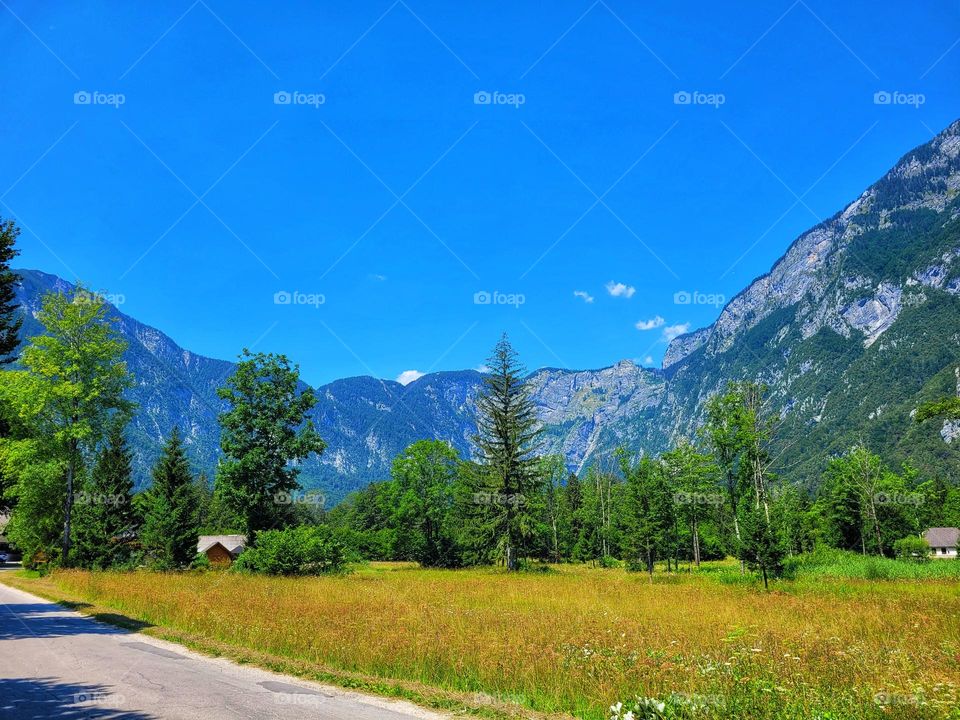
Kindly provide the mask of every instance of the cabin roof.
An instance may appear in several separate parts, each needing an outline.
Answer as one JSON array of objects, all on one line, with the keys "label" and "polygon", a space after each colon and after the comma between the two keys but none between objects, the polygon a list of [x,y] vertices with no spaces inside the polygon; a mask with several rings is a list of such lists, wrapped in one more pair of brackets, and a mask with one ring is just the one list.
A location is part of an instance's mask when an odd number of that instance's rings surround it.
[{"label": "cabin roof", "polygon": [[960,529],[953,527],[929,528],[923,535],[931,547],[943,547],[954,548],[958,546],[958,540],[960,540]]},{"label": "cabin roof", "polygon": [[216,544],[220,544],[229,552],[234,555],[245,549],[246,543],[246,535],[209,535],[198,537],[197,553],[205,553]]}]

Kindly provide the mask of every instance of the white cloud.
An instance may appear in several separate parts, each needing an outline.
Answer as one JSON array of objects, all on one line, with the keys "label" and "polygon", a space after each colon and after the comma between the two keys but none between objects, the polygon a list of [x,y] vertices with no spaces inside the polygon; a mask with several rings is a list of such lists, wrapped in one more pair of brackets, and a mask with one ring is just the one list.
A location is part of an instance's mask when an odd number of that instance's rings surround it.
[{"label": "white cloud", "polygon": [[635,328],[641,331],[647,331],[661,327],[666,323],[663,317],[658,315],[648,320],[641,320],[636,323]]},{"label": "white cloud", "polygon": [[683,323],[664,327],[662,332],[663,336],[663,339],[669,342],[679,336],[687,333],[690,327],[690,323]]},{"label": "white cloud", "polygon": [[647,365],[652,365],[654,362],[653,357],[649,355],[647,355],[644,359],[644,364]]},{"label": "white cloud", "polygon": [[635,287],[627,285],[623,283],[617,282],[611,280],[605,286],[609,294],[614,297],[624,297],[629,299],[634,295],[636,291]]},{"label": "white cloud", "polygon": [[370,279],[378,282],[382,282],[386,280],[387,279],[385,275],[374,273],[376,274],[370,274],[369,277]]},{"label": "white cloud", "polygon": [[484,364],[479,364],[474,370],[482,374],[487,374],[490,372],[490,368]]},{"label": "white cloud", "polygon": [[581,290],[573,290],[573,296],[579,298],[583,299],[585,303],[589,304],[593,303],[595,298],[585,291]]},{"label": "white cloud", "polygon": [[397,375],[396,381],[403,385],[407,385],[412,382],[424,376],[424,373],[417,370],[406,370]]}]

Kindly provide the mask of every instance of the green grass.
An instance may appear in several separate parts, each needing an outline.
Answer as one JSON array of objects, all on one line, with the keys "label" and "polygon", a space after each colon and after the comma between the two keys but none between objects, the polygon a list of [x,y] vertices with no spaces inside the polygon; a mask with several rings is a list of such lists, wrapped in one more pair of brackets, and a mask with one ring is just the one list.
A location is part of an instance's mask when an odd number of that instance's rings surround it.
[{"label": "green grass", "polygon": [[[875,560],[839,553],[793,560],[796,579],[777,580],[767,593],[753,574],[741,575],[736,561],[714,562],[668,574],[659,566],[652,582],[645,574],[564,564],[547,573],[508,573],[494,568],[448,571],[421,569],[411,564],[369,563],[344,576],[317,578],[273,578],[218,572],[176,574],[60,571],[44,578],[7,577],[5,581],[77,605],[83,612],[124,617],[150,627],[144,631],[205,651],[326,682],[411,699],[431,707],[499,717],[607,719],[609,705],[639,695],[664,702],[668,718],[871,720],[886,718],[960,718],[960,593],[956,575],[925,577],[920,573],[948,573],[951,569]],[[242,619],[220,612],[229,603],[245,608]]]}]

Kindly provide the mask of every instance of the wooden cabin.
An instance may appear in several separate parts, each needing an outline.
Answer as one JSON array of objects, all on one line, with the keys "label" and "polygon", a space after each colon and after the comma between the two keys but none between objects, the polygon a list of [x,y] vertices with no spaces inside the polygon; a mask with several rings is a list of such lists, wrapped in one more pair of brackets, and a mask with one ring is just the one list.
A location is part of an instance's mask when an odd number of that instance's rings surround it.
[{"label": "wooden cabin", "polygon": [[246,536],[242,535],[211,535],[209,536],[200,536],[198,540],[197,553],[206,555],[211,565],[217,567],[228,567],[245,548]]}]

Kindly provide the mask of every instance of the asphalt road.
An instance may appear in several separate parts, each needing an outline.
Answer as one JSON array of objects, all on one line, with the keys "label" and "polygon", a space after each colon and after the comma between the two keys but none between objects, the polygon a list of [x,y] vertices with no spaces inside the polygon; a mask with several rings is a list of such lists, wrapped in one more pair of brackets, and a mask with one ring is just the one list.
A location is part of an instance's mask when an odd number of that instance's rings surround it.
[{"label": "asphalt road", "polygon": [[0,718],[13,720],[66,719],[115,720],[215,720],[313,718],[328,720],[441,720],[442,716],[405,703],[360,695],[194,653],[184,647],[106,625],[42,599],[0,584]]}]

